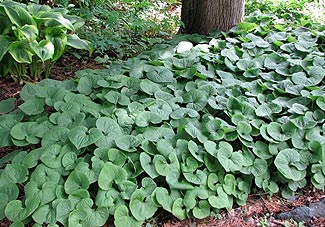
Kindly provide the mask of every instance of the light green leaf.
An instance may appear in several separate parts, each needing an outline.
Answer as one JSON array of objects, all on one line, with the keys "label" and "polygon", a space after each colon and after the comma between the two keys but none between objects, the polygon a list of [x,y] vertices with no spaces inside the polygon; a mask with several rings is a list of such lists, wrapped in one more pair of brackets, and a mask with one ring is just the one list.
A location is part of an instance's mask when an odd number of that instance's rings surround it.
[{"label": "light green leaf", "polygon": [[185,207],[184,206],[183,199],[181,198],[179,198],[175,200],[172,207],[172,214],[179,219],[182,220],[186,219],[187,216]]},{"label": "light green leaf", "polygon": [[130,104],[130,98],[125,95],[118,93],[120,92],[113,91],[109,91],[104,97],[105,99],[111,103],[115,104],[115,105],[119,104],[123,106],[128,106],[126,105]]},{"label": "light green leaf", "polygon": [[45,25],[49,27],[54,27],[55,25],[62,26],[72,31],[74,31],[74,27],[71,22],[71,21],[63,17],[63,16],[60,12],[48,11],[43,11],[38,14],[38,16],[42,19],[46,19]]},{"label": "light green leaf", "polygon": [[185,106],[190,109],[193,109],[197,111],[203,110],[206,105],[208,100],[208,94],[204,91],[198,89],[194,89],[185,93],[183,97],[184,103],[188,104]]},{"label": "light green leaf", "polygon": [[150,124],[148,123],[157,124],[158,124],[162,122],[162,120],[161,116],[156,113],[151,112],[147,111],[143,111],[138,114],[135,119],[135,124],[140,127],[146,127]]},{"label": "light green leaf", "polygon": [[118,185],[122,183],[123,181],[127,180],[128,175],[127,171],[123,168],[119,166],[117,166],[109,162],[106,162],[104,166],[100,172],[98,179],[98,183],[100,188],[104,190],[108,190],[111,189],[113,183],[117,184]]},{"label": "light green leaf", "polygon": [[114,202],[119,199],[120,193],[114,189],[112,189],[107,191],[99,190],[96,197],[96,205],[99,207],[105,207],[110,208],[114,206]]},{"label": "light green leaf", "polygon": [[152,71],[147,72],[147,78],[152,81],[156,83],[170,83],[174,81],[173,72],[168,69],[164,67],[155,67],[155,70],[150,70]]},{"label": "light green leaf", "polygon": [[31,175],[30,180],[31,181],[37,182],[39,187],[46,183],[47,182],[53,182],[58,183],[60,180],[60,175],[57,170],[54,170],[45,166],[44,164],[39,164],[36,168]]},{"label": "light green leaf", "polygon": [[11,164],[7,164],[3,172],[2,173],[1,178],[3,178],[13,183],[23,183],[27,180],[28,176],[28,170],[24,165],[12,163]]},{"label": "light green leaf", "polygon": [[238,25],[239,27],[245,31],[249,32],[255,30],[256,27],[257,29],[258,25],[255,23],[248,22],[246,21],[242,21],[244,22],[240,22]]},{"label": "light green leaf", "polygon": [[31,48],[40,59],[44,62],[51,59],[53,57],[54,53],[54,46],[52,42],[48,40],[43,40],[38,43],[37,41],[32,42],[30,45]]},{"label": "light green leaf", "polygon": [[299,72],[292,75],[292,78],[291,78],[294,83],[298,85],[309,86],[315,86],[319,84],[324,79],[325,75],[325,69],[319,66],[311,66],[307,69],[307,73],[301,72],[301,73]]},{"label": "light green leaf", "polygon": [[197,201],[204,199],[208,199],[209,195],[208,190],[207,190],[204,188],[195,187],[195,188],[191,190],[187,190],[184,197],[183,201],[184,205],[188,210],[192,209],[197,206]]},{"label": "light green leaf", "polygon": [[260,66],[257,65],[259,64],[254,61],[245,59],[240,59],[236,64],[239,69],[243,71],[246,71],[252,69],[256,69]]},{"label": "light green leaf", "polygon": [[217,152],[218,152],[216,143],[212,141],[209,140],[204,142],[204,147],[206,151],[214,157],[217,157]]},{"label": "light green leaf", "polygon": [[7,113],[11,111],[15,108],[15,103],[16,99],[14,98],[10,98],[0,101],[0,114],[3,113]]},{"label": "light green leaf", "polygon": [[114,217],[114,223],[116,227],[141,227],[143,222],[144,221],[138,221],[133,217],[129,214],[128,206],[122,205],[115,210]]},{"label": "light green leaf", "polygon": [[211,212],[210,214],[210,205],[208,201],[202,200],[204,201],[199,201],[198,206],[194,207],[193,211],[193,215],[194,217],[199,219],[203,219],[209,216],[210,216]]},{"label": "light green leaf", "polygon": [[171,189],[186,190],[190,190],[194,188],[194,186],[188,182],[184,180],[179,181],[180,175],[180,173],[179,172],[175,170],[171,170],[171,171],[167,173],[166,180],[169,185],[169,186]]},{"label": "light green leaf", "polygon": [[27,24],[21,27],[16,28],[17,31],[23,36],[31,43],[36,40],[36,39],[39,34],[39,32],[36,26],[32,25],[29,25]]},{"label": "light green leaf", "polygon": [[49,132],[45,134],[42,140],[42,146],[46,147],[47,146],[54,144],[56,144],[65,143],[68,139],[68,134],[69,130],[67,128],[63,127],[53,127]]},{"label": "light green leaf", "polygon": [[71,172],[66,181],[64,185],[64,188],[67,194],[70,194],[79,189],[88,189],[88,188],[90,184],[89,179],[87,176],[87,175],[80,171],[76,170],[75,170]]},{"label": "light green leaf", "polygon": [[219,187],[217,190],[217,196],[213,195],[208,198],[208,200],[211,206],[215,208],[220,209],[224,208],[228,209],[228,210],[232,208],[233,204],[233,197],[225,193],[222,187]]},{"label": "light green leaf", "polygon": [[150,218],[154,215],[158,208],[157,207],[153,202],[150,196],[150,195],[147,194],[145,190],[141,189],[137,189],[132,193],[130,201],[130,209],[132,214],[135,218],[135,219],[139,221],[143,221]]},{"label": "light green leaf", "polygon": [[70,46],[77,49],[88,50],[90,53],[91,51],[91,49],[88,41],[81,39],[75,34],[71,34],[73,35],[67,35],[67,41],[66,45]]},{"label": "light green leaf", "polygon": [[325,96],[320,96],[322,97],[318,97],[316,101],[316,103],[318,106],[319,107],[324,111],[325,111]]},{"label": "light green leaf", "polygon": [[203,161],[204,163],[203,159],[205,152],[205,151],[202,147],[197,145],[193,140],[192,140],[188,142],[188,149],[193,157],[198,161],[202,163]]},{"label": "light green leaf", "polygon": [[259,141],[257,141],[254,146],[253,149],[254,154],[256,155],[260,158],[265,160],[269,159],[274,156],[269,152],[269,150],[268,145],[266,143]]},{"label": "light green leaf", "polygon": [[235,194],[236,185],[237,183],[236,184],[236,179],[234,175],[230,174],[226,174],[224,178],[224,181],[222,187],[224,191],[225,192],[229,195]]},{"label": "light green leaf", "polygon": [[317,122],[312,118],[308,116],[300,116],[296,117],[292,119],[290,119],[290,120],[294,125],[300,129],[304,129],[303,130],[314,128],[317,124]]},{"label": "light green leaf", "polygon": [[62,56],[65,51],[65,50],[67,43],[67,37],[66,35],[60,26],[55,26],[57,27],[50,27],[46,29],[46,35],[47,39],[51,41],[53,43],[54,47],[54,54],[51,60],[51,62],[55,62]]},{"label": "light green leaf", "polygon": [[114,143],[114,139],[117,138],[122,135],[122,130],[119,125],[116,121],[110,118],[106,117],[102,117],[97,119],[96,124],[97,129],[99,129],[104,135],[103,137],[99,139],[96,143],[96,145],[100,147],[104,146],[108,146]]},{"label": "light green leaf", "polygon": [[279,152],[274,161],[274,163],[277,168],[282,175],[288,179],[296,181],[298,181],[304,178],[306,173],[305,168],[307,168],[302,162],[300,153],[298,153],[298,151],[294,149],[284,149]]},{"label": "light green leaf", "polygon": [[141,90],[146,93],[150,95],[152,95],[156,92],[160,90],[160,85],[151,81],[152,80],[145,79],[141,81],[140,86]]},{"label": "light green leaf", "polygon": [[25,101],[22,105],[19,106],[19,110],[20,109],[26,114],[30,116],[32,115],[36,115],[42,113],[44,110],[45,100],[42,98],[35,97]]},{"label": "light green leaf", "polygon": [[7,204],[8,203],[13,200],[17,199],[17,198],[19,194],[19,190],[15,183],[14,183],[7,182],[2,185],[0,185],[0,217],[1,221],[4,217],[5,215],[5,208]]},{"label": "light green leaf", "polygon": [[73,170],[75,168],[76,164],[78,158],[76,153],[74,152],[68,152],[64,154],[62,158],[62,165],[65,169],[66,170]]},{"label": "light green leaf", "polygon": [[194,184],[199,185],[205,185],[207,181],[207,175],[204,171],[200,170],[198,170],[192,173],[183,173],[184,176],[187,181]]},{"label": "light green leaf", "polygon": [[137,151],[137,147],[141,144],[141,141],[136,137],[132,135],[121,135],[115,139],[116,146],[120,149],[124,151],[130,152],[134,152]]},{"label": "light green leaf", "polygon": [[13,200],[8,203],[5,209],[5,214],[8,219],[14,222],[18,222],[23,221],[31,215],[38,207],[40,203],[40,200],[38,196],[33,196],[26,199],[23,205],[23,202],[19,200]]},{"label": "light green leaf", "polygon": [[166,188],[158,187],[155,191],[155,198],[159,204],[163,207],[163,209],[169,212],[172,212],[172,208],[174,200],[171,196]]},{"label": "light green leaf", "polygon": [[156,170],[153,162],[151,158],[147,153],[143,152],[140,155],[140,160],[141,166],[149,176],[153,179],[155,178],[159,175]]},{"label": "light green leaf", "polygon": [[257,36],[251,33],[250,32],[247,36],[246,34],[246,38],[248,38],[258,47],[263,48],[267,48],[271,45],[270,44],[260,37]]},{"label": "light green leaf", "polygon": [[28,49],[29,45],[26,41],[27,40],[23,40],[19,41],[15,41],[10,44],[8,48],[8,50],[10,54],[14,59],[16,62],[21,63],[26,63],[30,64],[32,62],[32,58],[33,54],[29,48]]},{"label": "light green leaf", "polygon": [[308,42],[300,40],[298,42],[294,43],[296,49],[302,52],[306,52],[308,53],[312,52],[314,48],[312,48],[316,45],[318,45],[314,42]]},{"label": "light green leaf", "polygon": [[279,123],[275,122],[271,122],[267,127],[267,133],[274,139],[278,141],[285,141],[291,138],[291,137],[294,133],[296,130],[295,126],[293,124],[291,125],[287,125],[287,127],[284,126],[286,125],[282,125]]},{"label": "light green leaf", "polygon": [[102,137],[102,135],[100,131],[96,128],[93,128],[89,129],[83,126],[79,126],[75,127],[71,130],[70,131],[68,135],[69,139],[74,146],[78,149],[89,146],[90,145],[94,143]]},{"label": "light green leaf", "polygon": [[[70,213],[69,217],[69,221],[72,220],[78,220],[78,222],[74,224],[79,224],[80,222],[81,226],[87,226],[100,227],[104,225],[106,223],[109,216],[109,213],[107,208],[103,207],[100,207],[95,210],[87,208],[85,209],[75,210]],[[86,211],[86,216],[84,216],[84,211]],[[81,219],[79,216],[81,213]]]},{"label": "light green leaf", "polygon": [[180,170],[180,167],[178,159],[175,153],[170,153],[168,156],[168,162],[167,160],[164,156],[160,155],[155,155],[153,161],[155,168],[156,172],[160,175],[162,176],[166,176],[171,170],[178,171]]},{"label": "light green leaf", "polygon": [[207,184],[210,190],[211,189],[213,191],[217,191],[217,189],[220,185],[219,178],[217,174],[215,173],[211,173],[208,175],[208,179]]},{"label": "light green leaf", "polygon": [[242,168],[243,164],[243,154],[242,156],[241,152],[233,152],[233,147],[228,143],[223,141],[219,143],[219,148],[218,150],[217,157],[220,163],[226,171],[227,172],[231,171],[231,172],[240,170]]},{"label": "light green leaf", "polygon": [[311,152],[313,157],[313,161],[320,161],[324,160],[324,148],[322,144],[318,141],[311,141],[310,143],[309,141],[308,147]]},{"label": "light green leaf", "polygon": [[32,17],[25,8],[20,5],[5,5],[7,6],[2,5],[6,14],[9,18],[11,22],[19,27],[22,27],[27,24],[28,25],[35,25],[36,27],[36,23]]},{"label": "light green leaf", "polygon": [[221,55],[228,58],[230,61],[235,62],[239,60],[239,58],[234,47],[233,47],[229,49],[224,49],[221,51]]},{"label": "light green leaf", "polygon": [[34,212],[32,216],[35,222],[40,224],[47,223],[55,223],[56,221],[56,211],[48,204],[40,207]]}]

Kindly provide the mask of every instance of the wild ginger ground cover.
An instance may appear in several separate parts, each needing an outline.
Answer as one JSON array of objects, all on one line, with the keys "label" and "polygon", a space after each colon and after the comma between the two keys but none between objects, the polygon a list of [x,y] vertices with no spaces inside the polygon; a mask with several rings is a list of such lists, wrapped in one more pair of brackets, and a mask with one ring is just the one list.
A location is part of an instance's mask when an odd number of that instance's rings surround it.
[{"label": "wild ginger ground cover", "polygon": [[[49,223],[55,226],[57,222],[64,225],[103,226],[111,216],[116,226],[139,226],[163,209],[180,219],[195,217],[200,219],[238,205],[244,205],[250,194],[263,193],[280,193],[285,197],[291,197],[308,184],[320,189],[324,189],[324,88],[323,79],[325,74],[322,45],[324,37],[323,31],[304,28],[287,28],[271,15],[256,15],[248,18],[229,34],[216,34],[212,37],[189,36],[179,37],[125,62],[113,64],[109,69],[79,71],[76,79],[63,81],[46,80],[34,85],[26,85],[20,93],[22,104],[14,111],[14,99],[2,102],[1,129],[1,146],[19,146],[19,152],[2,160],[1,187],[1,197],[5,201],[2,214],[19,226],[31,218],[38,224]],[[21,191],[25,195],[24,205],[18,196]],[[24,190],[16,185],[24,185]]]}]

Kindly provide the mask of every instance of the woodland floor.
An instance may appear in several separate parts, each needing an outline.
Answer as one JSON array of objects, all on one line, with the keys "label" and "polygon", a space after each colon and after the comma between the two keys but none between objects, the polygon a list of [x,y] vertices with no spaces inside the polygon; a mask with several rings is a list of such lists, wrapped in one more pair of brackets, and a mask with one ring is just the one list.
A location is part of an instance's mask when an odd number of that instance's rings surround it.
[{"label": "woodland floor", "polygon": [[[300,195],[291,200],[287,200],[275,195],[271,197],[265,194],[255,194],[250,196],[245,206],[235,208],[228,212],[224,210],[219,216],[207,218],[202,220],[189,219],[184,221],[179,221],[171,215],[164,212],[159,213],[157,218],[151,220],[143,226],[150,227],[155,227],[159,226],[164,227],[217,227],[221,226],[230,227],[271,226],[269,227],[284,226],[298,226],[325,227],[325,217],[316,218],[303,222],[296,222],[293,220],[284,220],[276,219],[273,215],[283,212],[288,211],[301,206],[307,206],[312,203],[320,201],[325,201],[325,192],[308,188],[307,188],[302,191]],[[62,80],[74,77],[75,72],[82,69],[89,68],[98,69],[103,67],[92,60],[79,60],[71,56],[63,58],[56,64],[51,73],[51,78],[53,79]],[[10,78],[0,80],[0,100],[12,97],[19,97],[19,93],[23,85],[14,82],[11,78]],[[0,148],[0,158],[15,149],[15,147],[7,147],[5,148]],[[0,227],[7,227],[11,224],[7,219],[0,221]],[[107,224],[106,227],[110,227],[114,224]],[[325,209],[324,207],[320,209]]]}]

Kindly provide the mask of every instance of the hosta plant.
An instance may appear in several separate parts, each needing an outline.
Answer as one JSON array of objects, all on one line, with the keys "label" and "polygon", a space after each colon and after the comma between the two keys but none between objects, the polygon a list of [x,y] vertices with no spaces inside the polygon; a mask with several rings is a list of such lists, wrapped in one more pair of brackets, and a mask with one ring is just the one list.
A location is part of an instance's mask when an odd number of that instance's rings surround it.
[{"label": "hosta plant", "polygon": [[66,50],[67,46],[79,49],[91,50],[88,42],[79,38],[75,33],[76,29],[80,28],[83,24],[83,20],[76,16],[68,15],[68,11],[63,8],[50,8],[49,6],[34,4],[27,5],[11,1],[2,1],[0,4],[0,62],[1,66],[0,71],[0,76],[5,76],[9,73],[16,81],[25,80],[38,80],[41,76],[48,77],[52,66],[62,55]]},{"label": "hosta plant", "polygon": [[188,36],[177,36],[172,40],[125,62],[118,62],[103,70],[86,70],[78,72],[76,79],[67,81],[44,80],[37,84],[27,84],[20,93],[22,102],[18,109],[14,109],[14,99],[3,100],[0,105],[0,146],[16,145],[17,149],[0,160],[0,219],[6,217],[13,222],[12,227],[34,222],[34,227],[44,226],[101,227],[112,217],[116,227],[137,227],[163,210],[169,212],[181,220],[189,217],[202,218],[218,213],[222,209],[230,209],[235,205],[244,205],[250,193],[280,193],[285,197],[291,197],[308,183],[319,189],[325,189],[325,88],[324,31],[304,28],[290,28],[273,15],[252,15],[229,33],[216,33],[214,37]]}]

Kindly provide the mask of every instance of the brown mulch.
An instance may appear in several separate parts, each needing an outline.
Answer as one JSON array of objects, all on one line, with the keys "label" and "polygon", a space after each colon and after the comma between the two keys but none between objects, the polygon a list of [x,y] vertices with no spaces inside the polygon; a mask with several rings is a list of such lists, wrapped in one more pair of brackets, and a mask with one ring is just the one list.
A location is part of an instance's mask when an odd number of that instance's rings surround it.
[{"label": "brown mulch", "polygon": [[6,218],[1,221],[0,222],[0,227],[9,227],[12,222],[11,222],[7,219]]},{"label": "brown mulch", "polygon": [[[61,58],[54,66],[51,71],[50,77],[51,79],[62,80],[73,78],[75,76],[75,72],[80,70],[89,68],[94,69],[100,69],[105,67],[96,63],[93,58],[85,59],[78,59],[72,55],[68,55]],[[23,85],[22,83],[18,83],[14,81],[10,76],[5,78],[0,78],[0,101],[4,99],[15,97],[15,98],[19,97],[19,93]]]},{"label": "brown mulch", "polygon": [[[304,189],[303,195],[297,197],[293,200],[287,200],[275,195],[271,197],[267,195],[251,195],[247,201],[246,205],[232,209],[228,212],[224,211],[220,213],[221,216],[211,217],[201,220],[190,219],[182,221],[178,221],[175,217],[161,225],[164,227],[222,227],[241,227],[264,226],[274,227],[281,226],[299,226],[299,223],[296,223],[292,220],[278,220],[273,217],[274,214],[291,210],[298,207],[312,203],[317,202],[325,198],[325,191],[317,190],[310,188]],[[315,218],[308,222],[300,223],[301,226],[320,227],[325,227],[325,217],[323,218]]]},{"label": "brown mulch", "polygon": [[[303,191],[302,195],[297,197],[293,200],[286,200],[276,195],[271,197],[267,195],[251,195],[244,206],[235,208],[229,211],[223,211],[218,215],[201,220],[192,219],[188,219],[184,221],[180,221],[171,215],[166,213],[162,213],[158,214],[158,218],[154,219],[151,226],[174,227],[217,227],[221,226],[230,227],[241,227],[264,226],[277,227],[275,226],[300,226],[297,224],[292,221],[277,220],[271,215],[278,213],[291,210],[298,207],[319,201],[325,198],[325,192],[323,191],[308,188]],[[98,69],[103,67],[91,59],[85,60],[76,58],[71,56],[64,57],[53,67],[50,78],[60,80],[69,79],[74,77],[76,71],[87,68]],[[16,83],[10,78],[0,79],[0,100],[1,100],[13,97],[19,97],[19,93],[22,87],[22,84]],[[307,223],[303,223],[301,226],[321,227],[325,227],[325,217],[323,218],[315,218]],[[16,147],[6,147],[4,148],[0,148],[0,158],[12,151],[16,149]],[[8,227],[11,222],[6,219],[0,221],[0,227]]]}]

